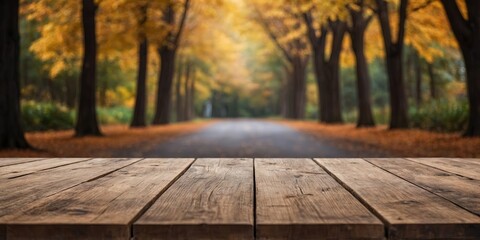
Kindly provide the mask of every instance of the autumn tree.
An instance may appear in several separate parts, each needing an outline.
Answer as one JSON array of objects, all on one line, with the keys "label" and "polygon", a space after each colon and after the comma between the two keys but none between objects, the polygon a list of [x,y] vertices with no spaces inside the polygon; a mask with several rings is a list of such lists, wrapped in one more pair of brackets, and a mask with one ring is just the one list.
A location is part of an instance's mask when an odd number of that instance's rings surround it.
[{"label": "autumn tree", "polygon": [[82,0],[82,24],[84,44],[84,51],[82,67],[80,79],[80,95],[78,103],[77,120],[75,128],[75,136],[96,135],[101,135],[98,125],[96,109],[96,71],[97,53],[96,30],[96,24],[95,20],[96,16],[96,9],[97,7],[94,0]]},{"label": "autumn tree", "polygon": [[476,0],[464,0],[459,2],[467,9],[463,13],[459,3],[455,0],[441,0],[442,3],[454,34],[460,47],[465,64],[467,75],[467,89],[469,105],[469,121],[468,126],[464,134],[466,136],[480,136],[480,1]]},{"label": "autumn tree", "polygon": [[256,19],[262,26],[269,37],[282,53],[286,64],[286,70],[289,76],[285,89],[286,93],[286,117],[293,119],[304,119],[306,98],[305,94],[306,86],[305,80],[306,74],[306,68],[309,58],[308,46],[302,30],[303,24],[303,20],[301,15],[297,13],[293,4],[280,1],[263,1],[255,4]]},{"label": "autumn tree", "polygon": [[[329,123],[343,123],[342,116],[340,94],[340,55],[342,51],[344,37],[347,29],[347,25],[345,21],[339,18],[336,12],[330,15],[325,18],[326,12],[320,12],[333,6],[331,2],[326,2],[322,3],[318,2],[307,11],[303,13],[308,32],[308,38],[313,51],[315,72],[319,97],[318,102],[320,122]],[[331,41],[329,44],[327,36],[331,34]],[[330,52],[327,51],[327,46],[330,46]],[[319,29],[315,28],[315,21],[317,25]],[[317,14],[317,19],[313,16]]]},{"label": "autumn tree", "polygon": [[30,147],[25,138],[20,119],[20,92],[19,69],[20,44],[19,25],[19,0],[9,0],[0,2],[0,149],[5,148],[25,148]]},{"label": "autumn tree", "polygon": [[147,106],[146,85],[147,74],[148,58],[148,50],[149,46],[146,31],[146,26],[148,14],[148,3],[142,3],[138,8],[140,17],[137,24],[138,32],[138,62],[136,92],[136,97],[132,121],[131,124],[132,127],[142,127],[146,126],[146,110]]},{"label": "autumn tree", "polygon": [[368,127],[376,125],[373,118],[371,102],[370,77],[368,67],[368,61],[365,55],[365,34],[370,22],[371,22],[373,16],[372,14],[368,15],[367,10],[367,5],[365,4],[365,0],[355,0],[355,2],[346,6],[348,9],[350,17],[350,23],[348,27],[348,31],[351,39],[351,45],[355,56],[356,68],[357,84],[358,106],[358,112],[357,127]]},{"label": "autumn tree", "polygon": [[153,124],[168,124],[170,120],[170,107],[172,87],[175,67],[175,59],[184,26],[187,19],[187,15],[190,5],[190,0],[185,0],[183,3],[181,16],[178,20],[176,16],[178,2],[174,1],[170,1],[163,13],[163,19],[169,28],[167,36],[159,45],[157,50],[160,60],[160,72],[158,80],[156,105],[154,118],[153,120]]},{"label": "autumn tree", "polygon": [[[398,21],[395,25],[395,28],[392,28],[391,11],[393,3],[385,0],[375,0],[376,5],[376,9],[382,32],[382,37],[384,45],[386,61],[387,73],[389,81],[390,105],[390,122],[389,126],[391,129],[404,128],[409,128],[408,115],[408,108],[403,77],[403,61],[402,63],[404,48],[405,30],[407,15],[408,0],[400,0],[400,3],[397,9]],[[397,30],[396,34],[394,33],[393,29]]]},{"label": "autumn tree", "polygon": [[195,66],[193,62],[189,62],[187,65],[186,74],[186,80],[184,86],[185,97],[183,110],[184,112],[184,119],[188,121],[193,119],[195,116],[194,106],[195,92],[195,86],[196,82],[195,73]]},{"label": "autumn tree", "polygon": [[176,98],[176,111],[177,121],[187,121],[191,120],[192,116],[192,112],[191,110],[193,105],[194,85],[194,72],[193,61],[190,59],[186,59],[181,65],[178,70],[178,74],[176,80],[175,94]]},{"label": "autumn tree", "polygon": [[176,69],[177,70],[175,80],[175,94],[174,92],[175,98],[175,103],[176,121],[179,122],[184,121],[184,114],[183,109],[184,101],[184,97],[182,93],[184,70],[184,61],[183,63],[181,59],[176,60],[178,61]]}]

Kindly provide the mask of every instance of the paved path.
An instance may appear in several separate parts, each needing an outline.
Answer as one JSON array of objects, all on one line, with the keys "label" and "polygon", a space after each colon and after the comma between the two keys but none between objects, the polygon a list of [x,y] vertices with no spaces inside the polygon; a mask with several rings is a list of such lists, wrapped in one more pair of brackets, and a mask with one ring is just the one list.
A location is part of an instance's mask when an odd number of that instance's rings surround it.
[{"label": "paved path", "polygon": [[[135,156],[142,157],[261,157],[277,157],[281,158],[298,157],[388,157],[391,155],[387,152],[356,144],[334,141],[325,138],[321,138],[308,134],[300,132],[287,126],[268,121],[254,120],[228,120],[215,123],[199,131],[194,133],[173,138],[141,152],[136,152]],[[117,154],[120,156],[130,156],[138,147],[130,149],[125,149]]]}]

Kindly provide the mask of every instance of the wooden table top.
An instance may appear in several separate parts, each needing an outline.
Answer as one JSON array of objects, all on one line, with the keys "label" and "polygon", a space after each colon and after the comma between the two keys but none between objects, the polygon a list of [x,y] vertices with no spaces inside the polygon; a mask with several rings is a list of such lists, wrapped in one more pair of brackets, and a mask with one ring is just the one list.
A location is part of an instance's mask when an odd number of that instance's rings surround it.
[{"label": "wooden table top", "polygon": [[246,158],[228,159],[214,158],[206,159],[58,158],[5,158],[0,160],[0,239],[201,239],[480,239],[480,159],[423,158],[407,159],[398,158],[378,159],[321,159],[254,159]]}]

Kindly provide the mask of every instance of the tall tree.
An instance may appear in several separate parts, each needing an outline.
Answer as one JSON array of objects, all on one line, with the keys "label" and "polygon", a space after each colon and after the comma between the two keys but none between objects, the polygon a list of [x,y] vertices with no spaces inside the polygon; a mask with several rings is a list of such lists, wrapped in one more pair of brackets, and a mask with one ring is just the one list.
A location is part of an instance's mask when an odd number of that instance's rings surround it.
[{"label": "tall tree", "polygon": [[80,79],[80,93],[77,116],[77,120],[75,128],[75,135],[78,136],[94,135],[98,136],[101,135],[98,125],[96,110],[96,63],[97,53],[96,30],[96,9],[97,7],[94,0],[82,0],[82,22],[84,41],[84,51],[82,67]]},{"label": "tall tree", "polygon": [[[304,118],[306,101],[306,68],[309,58],[309,54],[305,52],[308,44],[301,34],[297,32],[300,28],[302,23],[302,19],[301,15],[297,15],[291,5],[278,2],[268,2],[267,4],[257,5],[255,9],[257,14],[257,20],[261,25],[271,40],[283,54],[286,71],[289,77],[284,89],[285,93],[285,117],[293,119],[300,119]],[[282,15],[275,14],[267,15],[262,14],[263,10],[268,11],[270,10],[282,12]]]},{"label": "tall tree", "polygon": [[190,120],[196,117],[195,114],[195,104],[194,106],[195,100],[195,93],[196,81],[195,68],[192,67],[191,79],[189,87],[189,91],[188,111],[188,119]]},{"label": "tall tree", "polygon": [[415,88],[415,100],[417,108],[420,107],[420,106],[422,102],[422,77],[421,60],[419,55],[418,52],[415,51],[411,54],[413,54],[413,59],[414,70]]},{"label": "tall tree", "polygon": [[[180,18],[179,23],[175,24],[175,14],[174,1],[170,1],[163,15],[164,17],[164,22],[169,25],[171,29],[163,42],[162,42],[157,50],[160,60],[160,71],[158,81],[156,106],[153,124],[168,124],[170,120],[170,109],[172,86],[175,67],[175,59],[183,29],[186,21],[190,3],[190,0],[185,0],[183,4],[183,12]],[[174,27],[178,24],[178,29]]]},{"label": "tall tree", "polygon": [[[313,50],[315,74],[317,81],[317,85],[319,96],[318,101],[320,122],[329,123],[339,123],[343,122],[342,117],[340,97],[340,81],[339,77],[340,65],[340,55],[347,26],[345,22],[340,20],[329,20],[321,29],[319,34],[315,33],[318,31],[314,28],[314,21],[311,12],[305,12],[303,15],[307,28],[309,41]],[[330,55],[326,57],[327,37],[329,31],[332,35],[332,38]]]},{"label": "tall tree", "polygon": [[183,111],[184,97],[182,94],[182,79],[184,71],[183,68],[185,64],[181,59],[177,62],[181,64],[178,64],[175,82],[175,105],[176,121],[179,122],[184,121],[184,115]]},{"label": "tall tree", "polygon": [[0,2],[0,149],[5,148],[27,148],[29,145],[24,136],[20,121],[20,94],[19,65],[20,49],[19,18],[19,0],[5,0]]},{"label": "tall tree", "polygon": [[409,127],[408,116],[408,109],[404,83],[403,76],[403,67],[402,63],[405,35],[405,28],[407,17],[407,8],[409,0],[400,0],[400,5],[398,8],[398,13],[399,19],[396,27],[397,33],[395,37],[392,34],[392,30],[390,12],[391,7],[389,1],[385,0],[375,0],[376,4],[376,9],[381,27],[385,51],[386,59],[387,73],[389,81],[390,105],[391,110],[390,115],[390,129],[405,128]]},{"label": "tall tree", "polygon": [[140,7],[140,12],[141,16],[138,23],[138,26],[140,30],[138,38],[139,43],[138,50],[138,63],[137,84],[136,97],[133,116],[131,127],[142,127],[146,126],[146,106],[147,102],[146,89],[147,69],[148,63],[148,41],[145,30],[145,25],[147,21],[147,15],[148,5],[146,4]]},{"label": "tall tree", "polygon": [[465,4],[467,12],[465,17],[464,16],[456,0],[441,0],[453,31],[461,50],[465,64],[467,79],[467,87],[469,106],[469,123],[464,135],[469,137],[476,136],[480,136],[480,53],[480,1],[476,0],[467,0],[461,1]]},{"label": "tall tree", "polygon": [[182,86],[184,90],[184,98],[182,108],[182,112],[183,120],[186,121],[192,120],[191,119],[191,81],[193,81],[192,70],[193,70],[192,63],[191,61],[187,61],[186,65],[185,74],[185,78],[184,85]]},{"label": "tall tree", "polygon": [[370,127],[375,125],[372,112],[371,103],[370,77],[368,67],[368,63],[365,54],[365,33],[368,26],[372,19],[373,15],[366,16],[365,9],[366,8],[364,0],[356,0],[356,7],[351,6],[347,6],[349,10],[351,21],[348,31],[351,39],[352,50],[354,52],[356,63],[357,91],[358,103],[358,112],[357,127]]}]

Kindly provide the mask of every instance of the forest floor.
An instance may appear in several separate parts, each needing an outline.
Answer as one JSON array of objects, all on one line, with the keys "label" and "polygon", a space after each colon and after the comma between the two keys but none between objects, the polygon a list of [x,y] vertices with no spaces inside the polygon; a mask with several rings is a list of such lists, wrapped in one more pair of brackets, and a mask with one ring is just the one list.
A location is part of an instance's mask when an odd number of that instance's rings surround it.
[{"label": "forest floor", "polygon": [[127,126],[102,126],[104,137],[94,137],[74,138],[72,130],[31,133],[26,134],[27,140],[38,150],[8,150],[0,151],[0,157],[480,157],[480,138],[463,138],[457,134],[434,133],[416,129],[404,130],[388,130],[384,125],[373,128],[357,129],[353,124],[339,125],[326,125],[313,122],[303,121],[269,120],[218,120],[182,123],[138,129],[131,129]]},{"label": "forest floor", "polygon": [[56,131],[38,132],[26,133],[26,137],[28,141],[36,150],[0,150],[0,157],[112,157],[114,153],[120,151],[125,148],[135,145],[142,147],[154,146],[159,143],[180,135],[192,133],[216,121],[201,121],[199,122],[193,122],[173,124],[162,126],[152,126],[144,128],[131,128],[125,125],[102,126],[101,129],[104,136],[98,137],[89,137],[75,138],[73,130]]},{"label": "forest floor", "polygon": [[447,157],[480,158],[480,138],[465,138],[457,133],[439,133],[416,129],[394,130],[390,130],[384,125],[371,128],[356,128],[354,124],[331,125],[319,124],[315,122],[297,121],[279,121],[279,123],[284,124],[303,132],[314,135],[331,138],[334,141],[348,143],[355,145],[362,145],[366,148],[377,148],[387,150],[404,157]]}]

